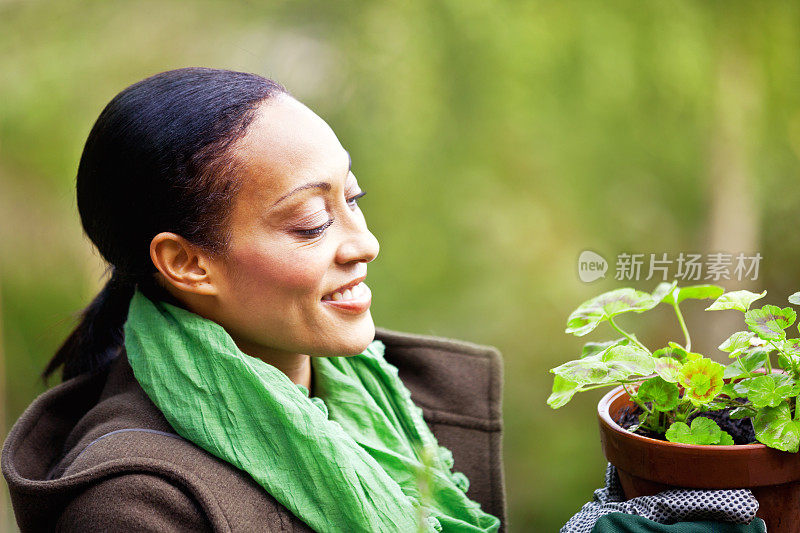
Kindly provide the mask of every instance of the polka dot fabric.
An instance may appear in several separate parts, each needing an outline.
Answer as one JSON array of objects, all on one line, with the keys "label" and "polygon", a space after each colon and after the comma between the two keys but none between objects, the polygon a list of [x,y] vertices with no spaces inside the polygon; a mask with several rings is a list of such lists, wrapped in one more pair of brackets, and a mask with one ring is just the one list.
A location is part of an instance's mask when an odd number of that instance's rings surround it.
[{"label": "polka dot fabric", "polygon": [[663,492],[653,496],[644,496],[625,501],[623,493],[615,467],[609,463],[606,472],[605,487],[595,491],[593,500],[582,507],[580,511],[569,520],[559,533],[590,533],[598,519],[602,516],[610,513],[619,512],[636,515],[664,524],[686,521],[710,520],[743,524],[749,524],[755,517],[758,507],[758,502],[749,490],[672,490]]}]

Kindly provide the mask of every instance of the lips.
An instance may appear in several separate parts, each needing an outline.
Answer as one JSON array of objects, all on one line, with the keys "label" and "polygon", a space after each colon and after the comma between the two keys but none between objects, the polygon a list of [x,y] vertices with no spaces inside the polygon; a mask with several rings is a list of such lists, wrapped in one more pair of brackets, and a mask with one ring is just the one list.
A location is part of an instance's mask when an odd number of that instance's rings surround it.
[{"label": "lips", "polygon": [[366,276],[361,276],[344,285],[331,293],[323,297],[321,302],[326,308],[352,315],[361,315],[367,311],[371,304],[371,292],[368,286],[363,281]]}]

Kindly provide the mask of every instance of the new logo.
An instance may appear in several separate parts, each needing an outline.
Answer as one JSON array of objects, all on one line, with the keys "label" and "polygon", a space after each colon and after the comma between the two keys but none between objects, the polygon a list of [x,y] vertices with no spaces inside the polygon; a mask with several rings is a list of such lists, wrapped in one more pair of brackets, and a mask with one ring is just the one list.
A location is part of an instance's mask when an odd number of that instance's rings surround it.
[{"label": "new logo", "polygon": [[608,269],[608,264],[605,258],[594,252],[585,249],[580,255],[578,261],[578,273],[581,281],[588,283],[604,277]]}]

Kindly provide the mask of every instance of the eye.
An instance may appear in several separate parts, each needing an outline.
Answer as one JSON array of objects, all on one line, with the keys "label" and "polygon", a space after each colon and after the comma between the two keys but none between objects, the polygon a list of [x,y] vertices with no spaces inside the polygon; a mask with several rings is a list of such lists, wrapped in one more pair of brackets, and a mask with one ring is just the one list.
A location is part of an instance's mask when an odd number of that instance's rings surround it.
[{"label": "eye", "polygon": [[326,223],[318,227],[310,229],[301,230],[297,230],[297,234],[307,237],[315,237],[320,235],[333,223],[334,219],[332,216]]},{"label": "eye", "polygon": [[362,192],[347,199],[347,204],[354,208],[357,206],[358,200],[366,194],[366,193],[367,192],[363,191]]}]

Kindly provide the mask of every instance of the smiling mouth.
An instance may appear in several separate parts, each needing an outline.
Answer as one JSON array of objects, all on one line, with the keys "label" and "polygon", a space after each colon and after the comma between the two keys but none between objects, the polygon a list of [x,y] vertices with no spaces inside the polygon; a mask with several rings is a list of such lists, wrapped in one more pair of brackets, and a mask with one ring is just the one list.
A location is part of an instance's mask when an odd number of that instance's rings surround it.
[{"label": "smiling mouth", "polygon": [[343,313],[360,316],[370,308],[371,304],[371,292],[368,286],[362,281],[351,288],[343,291],[338,291],[323,297],[322,302],[323,306]]},{"label": "smiling mouth", "polygon": [[358,301],[363,300],[371,294],[365,283],[363,281],[350,288],[346,289],[342,291],[338,291],[328,295],[323,296],[322,301]]}]

